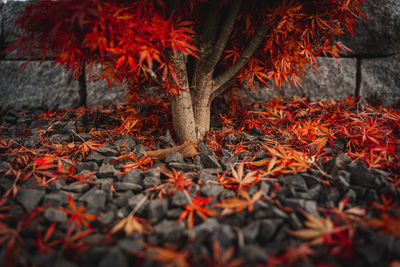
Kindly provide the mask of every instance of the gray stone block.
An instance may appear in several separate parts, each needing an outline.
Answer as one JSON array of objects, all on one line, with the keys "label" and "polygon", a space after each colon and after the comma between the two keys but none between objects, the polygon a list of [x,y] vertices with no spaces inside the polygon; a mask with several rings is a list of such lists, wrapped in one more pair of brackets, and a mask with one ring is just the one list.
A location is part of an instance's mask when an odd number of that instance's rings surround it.
[{"label": "gray stone block", "polygon": [[20,107],[24,105],[37,106],[46,106],[51,109],[58,108],[67,108],[76,107],[79,103],[79,84],[73,77],[71,73],[66,73],[61,66],[52,66],[50,61],[46,61],[39,65],[39,62],[31,62],[24,70],[20,68],[24,61],[0,61],[0,105],[5,106],[11,106]]},{"label": "gray stone block", "polygon": [[400,55],[397,55],[383,58],[367,59],[361,59],[361,75],[360,94],[363,98],[363,101],[371,104],[391,106],[400,108]]},{"label": "gray stone block", "polygon": [[[113,86],[109,87],[107,80],[101,80],[92,77],[92,75],[87,75],[86,79],[87,83],[87,106],[99,105],[103,105],[109,103],[120,103],[124,101],[126,93],[125,86],[121,84],[117,84]],[[101,73],[102,69],[99,64],[97,71],[93,73]]]},{"label": "gray stone block", "polygon": [[341,41],[352,50],[355,55],[372,55],[376,56],[387,55],[391,55],[396,53],[400,53],[400,0],[369,0],[364,3],[362,10],[367,16],[367,20],[360,20],[353,36],[349,34],[337,37],[337,40]]},{"label": "gray stone block", "polygon": [[[0,43],[0,45],[4,49],[17,39],[17,35],[22,34],[22,30],[15,26],[15,22],[17,18],[21,16],[24,12],[26,6],[38,0],[18,1],[12,1],[8,0],[6,4],[3,4],[3,8],[0,11],[0,19],[3,24],[4,33],[3,37],[4,37],[3,43]],[[16,50],[8,53],[3,56],[6,60],[12,60],[19,59],[17,60],[27,59],[31,56],[29,55],[21,53],[17,54]],[[37,54],[37,58],[41,58],[38,56]]]},{"label": "gray stone block", "polygon": [[303,76],[301,82],[301,87],[297,87],[292,84],[284,84],[282,88],[277,88],[276,86],[272,86],[269,88],[261,88],[260,90],[256,90],[254,94],[246,94],[246,98],[252,101],[267,101],[276,96],[293,97],[293,96],[308,97],[312,100],[319,100],[326,98],[345,99],[350,95],[354,95],[356,86],[356,79],[357,63],[355,58],[342,58],[338,59],[339,63],[334,59],[332,58],[318,57],[318,71],[314,69],[309,69]]},{"label": "gray stone block", "polygon": [[5,4],[0,0],[0,36],[2,36],[3,32],[3,8]]},{"label": "gray stone block", "polygon": [[25,9],[25,8],[29,3],[30,2],[11,1],[7,1],[7,3],[3,5],[2,13],[3,13],[4,32],[5,42],[8,44],[16,40],[15,36],[22,33],[20,30],[15,27],[15,20],[22,15]]}]

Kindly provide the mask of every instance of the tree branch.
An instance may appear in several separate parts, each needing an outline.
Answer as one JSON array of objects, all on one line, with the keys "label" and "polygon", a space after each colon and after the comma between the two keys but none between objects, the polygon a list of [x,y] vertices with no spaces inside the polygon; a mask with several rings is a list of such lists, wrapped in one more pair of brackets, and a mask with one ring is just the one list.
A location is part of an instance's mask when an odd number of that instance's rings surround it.
[{"label": "tree branch", "polygon": [[204,21],[204,23],[201,36],[202,38],[202,43],[204,43],[206,49],[210,48],[213,44],[215,40],[218,27],[219,23],[218,4],[218,1],[214,1],[213,3],[209,5],[209,7],[208,12]]},{"label": "tree branch", "polygon": [[167,1],[167,6],[173,10],[175,10],[179,8],[181,4],[181,0],[171,0]]},{"label": "tree branch", "polygon": [[230,9],[226,20],[222,26],[222,30],[220,35],[218,39],[212,52],[205,63],[204,68],[205,72],[210,72],[214,69],[220,58],[226,46],[226,44],[233,30],[235,22],[236,17],[239,12],[242,0],[235,0],[232,7]]},{"label": "tree branch", "polygon": [[157,75],[152,69],[144,68],[143,69],[150,77],[157,85],[161,87],[162,86],[162,82],[158,79]]},{"label": "tree branch", "polygon": [[234,75],[230,80],[216,90],[212,92],[211,96],[210,94],[210,99],[209,101],[210,103],[219,95],[232,86],[236,81],[237,79]]},{"label": "tree branch", "polygon": [[245,66],[249,60],[254,54],[260,45],[264,37],[268,30],[268,26],[262,23],[255,32],[253,39],[249,42],[247,46],[244,50],[240,58],[234,65],[229,68],[219,76],[215,78],[213,83],[212,96],[221,87],[239,72],[241,68]]}]

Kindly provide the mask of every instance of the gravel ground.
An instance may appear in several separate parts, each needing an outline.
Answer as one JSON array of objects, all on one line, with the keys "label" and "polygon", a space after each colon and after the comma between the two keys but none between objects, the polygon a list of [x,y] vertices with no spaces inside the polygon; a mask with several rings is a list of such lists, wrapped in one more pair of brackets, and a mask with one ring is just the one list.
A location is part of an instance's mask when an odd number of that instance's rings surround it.
[{"label": "gravel ground", "polygon": [[[217,152],[201,141],[196,147],[197,155],[190,157],[175,151],[167,153],[164,159],[152,159],[152,164],[143,160],[147,150],[170,147],[174,145],[168,134],[154,139],[153,144],[128,134],[106,137],[104,125],[111,123],[106,117],[93,119],[87,112],[67,111],[61,114],[51,114],[39,109],[27,109],[23,111],[8,110],[1,113],[2,125],[2,146],[0,150],[0,192],[3,197],[0,206],[0,262],[5,266],[88,266],[335,266],[400,266],[400,221],[398,190],[390,172],[367,167],[365,163],[352,159],[344,151],[343,145],[334,151],[330,160],[302,172],[267,176],[257,173],[243,185],[242,192],[234,182],[222,184],[224,177],[233,177],[253,151],[237,153],[231,147],[245,140],[247,145],[265,140],[262,131],[255,128],[243,135],[230,134],[226,139],[225,146]],[[202,216],[196,213],[193,218],[193,228],[184,213],[196,204]],[[103,133],[104,145],[98,146],[91,142],[98,133]],[[246,163],[244,173],[252,177],[251,171]],[[256,161],[264,158],[262,153],[258,151]],[[85,143],[87,149],[73,150]],[[183,179],[179,182],[171,182],[172,177]],[[230,209],[228,203],[233,200],[236,206]],[[48,151],[54,152],[58,158],[50,157]],[[23,170],[20,174],[11,171],[16,169]]]}]

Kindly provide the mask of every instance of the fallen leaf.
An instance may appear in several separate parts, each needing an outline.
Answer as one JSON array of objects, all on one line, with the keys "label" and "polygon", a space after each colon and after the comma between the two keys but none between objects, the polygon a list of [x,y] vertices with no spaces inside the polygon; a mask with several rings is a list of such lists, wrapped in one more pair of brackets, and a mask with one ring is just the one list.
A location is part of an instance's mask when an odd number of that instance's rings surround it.
[{"label": "fallen leaf", "polygon": [[185,143],[185,144],[173,147],[172,148],[162,149],[151,151],[147,151],[145,152],[145,156],[152,157],[150,158],[162,160],[165,159],[166,155],[171,152],[177,152],[181,153],[184,157],[185,158],[192,157],[198,155],[199,153],[196,148],[197,147],[197,143]]}]

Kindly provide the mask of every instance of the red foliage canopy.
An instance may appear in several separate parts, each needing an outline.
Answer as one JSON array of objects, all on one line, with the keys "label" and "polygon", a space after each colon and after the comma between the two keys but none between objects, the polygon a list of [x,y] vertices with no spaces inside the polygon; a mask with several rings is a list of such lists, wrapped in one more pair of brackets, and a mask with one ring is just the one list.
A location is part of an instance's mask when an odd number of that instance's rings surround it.
[{"label": "red foliage canopy", "polygon": [[[84,65],[92,73],[99,62],[103,65],[103,73],[100,77],[108,79],[110,84],[116,81],[128,81],[136,85],[156,77],[161,80],[168,93],[175,93],[179,89],[175,84],[177,77],[173,64],[169,59],[169,54],[179,51],[199,59],[204,59],[200,44],[210,40],[204,40],[204,25],[211,23],[207,15],[208,6],[212,5],[223,14],[228,12],[234,1],[226,0],[217,1],[199,0],[182,1],[178,8],[172,8],[171,1],[155,0],[74,0],[54,1],[42,0],[27,7],[22,17],[16,23],[26,32],[9,49],[44,58],[54,56],[57,62],[78,75],[82,72]],[[266,1],[248,0],[242,7],[235,20],[235,27],[224,48],[222,56],[216,66],[216,74],[235,65],[244,57],[248,59],[246,48],[251,42],[260,25],[267,26],[268,30],[260,47],[236,76],[240,82],[248,81],[251,86],[256,79],[266,84],[271,77],[279,86],[286,80],[298,84],[300,79],[298,74],[304,71],[307,63],[316,66],[316,57],[321,53],[337,56],[344,46],[334,41],[332,36],[343,34],[346,28],[351,34],[357,18],[365,15],[359,10],[363,0],[330,0]]]}]

